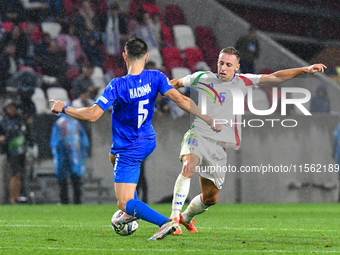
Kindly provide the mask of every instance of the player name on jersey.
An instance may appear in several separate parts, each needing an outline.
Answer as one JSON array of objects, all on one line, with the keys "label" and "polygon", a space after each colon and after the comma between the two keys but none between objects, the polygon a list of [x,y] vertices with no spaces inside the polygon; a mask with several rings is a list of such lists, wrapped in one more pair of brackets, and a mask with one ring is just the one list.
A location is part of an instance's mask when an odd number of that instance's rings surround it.
[{"label": "player name on jersey", "polygon": [[136,98],[138,98],[144,96],[149,93],[151,92],[151,90],[150,83],[149,83],[145,85],[144,86],[128,90],[130,91],[130,97],[131,99]]}]

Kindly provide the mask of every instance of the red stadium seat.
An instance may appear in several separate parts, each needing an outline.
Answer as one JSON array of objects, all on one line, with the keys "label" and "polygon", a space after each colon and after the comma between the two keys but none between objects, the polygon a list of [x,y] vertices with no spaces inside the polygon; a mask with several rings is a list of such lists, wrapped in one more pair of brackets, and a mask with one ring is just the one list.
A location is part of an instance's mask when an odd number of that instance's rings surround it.
[{"label": "red stadium seat", "polygon": [[175,25],[187,24],[186,23],[185,18],[182,10],[179,6],[175,5],[167,5],[165,8],[165,20],[167,25],[171,28]]},{"label": "red stadium seat", "polygon": [[72,20],[75,13],[76,7],[72,0],[63,0],[63,7],[65,15],[65,16],[68,20]]},{"label": "red stadium seat", "polygon": [[[36,23],[34,32],[32,36],[32,40],[37,43],[40,43],[41,37],[41,32],[39,27]],[[23,31],[26,31],[26,27],[27,23],[26,22],[22,22],[21,24],[20,22],[20,26]]]},{"label": "red stadium seat", "polygon": [[161,23],[163,19],[161,10],[160,10],[159,6],[158,6],[154,4],[143,4],[142,7],[150,16],[154,13],[157,13],[159,15],[160,19]]},{"label": "red stadium seat", "polygon": [[195,65],[199,62],[203,62],[205,61],[203,55],[202,51],[198,48],[197,47],[195,48],[188,48],[184,49],[185,61],[186,66],[192,71],[195,71]]},{"label": "red stadium seat", "polygon": [[204,50],[204,56],[207,63],[211,69],[212,72],[217,72],[217,61],[220,51],[220,49],[216,47],[210,47],[205,49]]},{"label": "red stadium seat", "polygon": [[175,45],[174,44],[172,33],[168,26],[162,25],[161,27],[161,31],[163,39],[163,40],[167,45],[171,46]]},{"label": "red stadium seat", "polygon": [[140,7],[141,8],[143,4],[153,4],[156,2],[153,0],[130,0],[129,11],[129,12],[128,16],[130,20],[135,18],[138,11]]},{"label": "red stadium seat", "polygon": [[178,48],[174,47],[166,47],[162,49],[162,55],[165,68],[170,71],[175,67],[183,67],[183,60],[181,56],[181,54]]},{"label": "red stadium seat", "polygon": [[12,28],[14,25],[14,23],[10,22],[3,22],[2,21],[1,26],[6,32],[10,32]]},{"label": "red stadium seat", "polygon": [[215,47],[215,39],[214,34],[211,28],[207,27],[199,26],[195,28],[196,39],[198,47],[199,47],[203,50],[210,47]]}]

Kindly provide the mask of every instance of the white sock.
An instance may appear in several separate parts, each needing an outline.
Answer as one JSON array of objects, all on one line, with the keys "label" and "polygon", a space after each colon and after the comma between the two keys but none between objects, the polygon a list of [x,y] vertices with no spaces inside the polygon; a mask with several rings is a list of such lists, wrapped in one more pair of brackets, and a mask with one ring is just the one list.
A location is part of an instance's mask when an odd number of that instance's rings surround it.
[{"label": "white sock", "polygon": [[186,210],[182,213],[182,219],[185,223],[189,224],[195,216],[204,212],[207,210],[208,210],[209,206],[204,205],[201,200],[201,195],[202,194],[198,195],[194,198],[191,201],[189,205]]},{"label": "white sock", "polygon": [[172,212],[170,218],[175,218],[175,217],[179,218],[179,215],[182,208],[189,192],[190,186],[190,182],[191,178],[187,178],[185,177],[181,174],[179,174],[174,187],[173,199],[172,204]]}]

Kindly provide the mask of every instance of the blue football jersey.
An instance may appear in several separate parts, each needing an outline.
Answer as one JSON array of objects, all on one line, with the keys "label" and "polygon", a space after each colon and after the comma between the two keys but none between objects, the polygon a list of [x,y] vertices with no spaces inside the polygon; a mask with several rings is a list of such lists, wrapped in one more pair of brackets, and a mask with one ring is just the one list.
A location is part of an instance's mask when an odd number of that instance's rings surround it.
[{"label": "blue football jersey", "polygon": [[95,103],[97,104],[105,111],[109,109],[111,105],[113,106],[112,111],[112,130],[113,148],[122,148],[132,144],[137,138],[155,138],[155,132],[152,125],[152,120],[154,112],[154,107],[157,96],[159,92],[163,95],[167,91],[173,88],[168,79],[164,74],[157,70],[144,70],[138,75],[133,75],[129,74],[123,77],[113,79],[106,87],[104,91]]}]

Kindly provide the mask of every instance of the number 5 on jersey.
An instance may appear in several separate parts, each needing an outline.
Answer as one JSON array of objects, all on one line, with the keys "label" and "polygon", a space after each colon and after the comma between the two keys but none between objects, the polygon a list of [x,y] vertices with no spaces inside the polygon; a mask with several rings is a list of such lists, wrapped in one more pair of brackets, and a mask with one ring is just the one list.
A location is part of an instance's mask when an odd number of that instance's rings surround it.
[{"label": "number 5 on jersey", "polygon": [[144,105],[148,104],[149,103],[149,99],[145,99],[147,100],[143,100],[139,101],[138,112],[138,128],[140,128],[142,124],[143,124],[146,119],[148,115],[148,110],[146,109],[144,109]]}]

